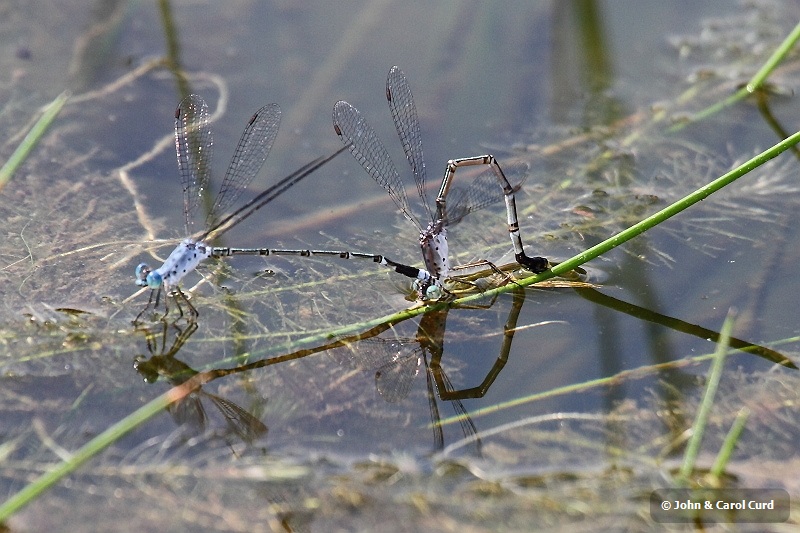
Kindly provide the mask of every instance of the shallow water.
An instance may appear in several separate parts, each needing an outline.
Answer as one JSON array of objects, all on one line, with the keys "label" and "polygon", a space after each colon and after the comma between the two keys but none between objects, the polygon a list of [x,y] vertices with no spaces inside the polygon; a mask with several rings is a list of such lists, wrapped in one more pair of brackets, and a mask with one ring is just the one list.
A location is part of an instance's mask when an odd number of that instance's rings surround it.
[{"label": "shallow water", "polygon": [[[283,107],[282,129],[252,195],[308,161],[341,146],[331,126],[331,106],[340,98],[356,105],[382,138],[413,194],[413,186],[384,99],[385,76],[392,65],[401,65],[409,80],[419,112],[429,180],[435,188],[447,159],[491,152],[502,162],[526,161],[532,169],[517,198],[528,253],[564,260],[672,202],[779,140],[781,124],[791,134],[797,122],[793,96],[770,97],[768,114],[749,101],[672,135],[658,116],[663,109],[672,120],[720,100],[755,71],[797,20],[798,11],[781,3],[746,7],[720,3],[585,3],[373,2],[356,3],[171,3],[166,18],[151,4],[77,5],[68,22],[43,3],[9,6],[2,45],[5,154],[33,111],[67,87],[75,93],[52,129],[0,196],[3,225],[2,390],[3,491],[10,496],[36,474],[174,384],[206,370],[209,382],[188,401],[130,433],[12,519],[19,528],[51,527],[55,509],[63,525],[108,531],[129,528],[252,530],[450,529],[463,524],[512,531],[581,521],[643,529],[646,495],[673,465],[702,390],[707,363],[695,358],[714,351],[714,338],[731,306],[737,309],[736,339],[765,346],[796,361],[795,284],[796,154],[789,152],[687,211],[591,264],[599,292],[535,287],[469,308],[399,322],[372,338],[328,350],[333,332],[364,333],[382,317],[406,308],[403,278],[359,261],[235,258],[206,266],[184,282],[200,315],[196,332],[184,320],[164,330],[159,322],[137,330],[130,323],[148,299],[133,286],[133,269],[142,259],[157,264],[183,236],[182,199],[171,140],[174,108],[186,86],[225,111],[214,123],[214,176],[220,176],[252,111],[273,100]],[[347,152],[223,237],[227,245],[357,249],[419,265],[415,230]],[[745,404],[760,411],[750,421],[733,469],[745,486],[783,486],[797,495],[792,404],[797,376],[776,366],[767,358],[736,352],[728,362],[715,426],[704,448],[712,458],[736,411]],[[511,259],[501,204],[473,213],[451,231],[450,245],[459,263],[483,258],[502,265]],[[792,59],[771,78],[780,89],[798,84]],[[168,52],[186,77],[148,62]]]}]

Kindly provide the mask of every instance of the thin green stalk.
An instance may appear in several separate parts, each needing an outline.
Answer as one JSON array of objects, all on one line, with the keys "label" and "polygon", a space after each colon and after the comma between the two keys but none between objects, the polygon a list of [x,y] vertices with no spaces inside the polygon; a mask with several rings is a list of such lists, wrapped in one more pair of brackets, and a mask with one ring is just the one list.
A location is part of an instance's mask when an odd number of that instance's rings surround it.
[{"label": "thin green stalk", "polygon": [[591,260],[615,248],[674,216],[716,192],[800,142],[800,131],[787,138],[720,177],[627,229],[555,266],[548,271],[518,281],[512,284],[455,300],[454,304],[465,304],[487,296],[492,296],[513,290],[514,286],[527,286],[555,276],[565,274]]},{"label": "thin green stalk", "polygon": [[760,88],[767,78],[772,72],[791,50],[795,45],[800,36],[800,23],[798,23],[787,37],[759,70],[751,79],[745,87],[747,91],[751,93]]},{"label": "thin green stalk", "polygon": [[669,131],[673,132],[682,128],[688,123],[700,121],[745,98],[757,90],[763,85],[767,78],[795,45],[800,36],[800,23],[798,23],[792,31],[784,40],[746,85],[727,98],[694,114],[689,121],[682,122],[672,127]]},{"label": "thin green stalk", "polygon": [[750,411],[747,407],[743,407],[739,412],[720,449],[714,463],[710,469],[710,473],[714,478],[719,479],[724,473],[726,467],[729,462],[735,447],[749,417]]},{"label": "thin green stalk", "polygon": [[721,329],[720,340],[716,348],[712,365],[709,372],[708,381],[704,396],[691,431],[691,436],[684,455],[684,460],[679,473],[679,479],[686,482],[693,471],[704,433],[714,403],[714,399],[722,374],[725,359],[728,349],[729,340],[734,321],[733,313],[729,313]]},{"label": "thin green stalk", "polygon": [[120,438],[157,414],[162,413],[166,406],[180,397],[180,392],[176,395],[176,389],[171,389],[138,409],[103,432],[88,442],[73,454],[69,459],[58,464],[5,501],[0,507],[0,523],[6,520],[14,513],[29,503],[64,477],[78,468],[97,454]]},{"label": "thin green stalk", "polygon": [[3,188],[39,141],[65,104],[69,97],[69,92],[65,91],[44,108],[42,115],[4,165],[0,169],[0,189]]},{"label": "thin green stalk", "polygon": [[[713,354],[705,354],[621,371],[609,376],[583,381],[520,397],[515,398],[498,403],[475,409],[470,409],[469,418],[474,420],[480,417],[534,402],[553,399],[555,397],[597,389],[601,387],[610,387],[621,383],[649,377],[665,370],[673,370],[699,364],[713,358]],[[455,414],[438,421],[437,425],[444,427],[451,424],[463,422],[466,417],[462,414]]]},{"label": "thin green stalk", "polygon": [[[399,322],[429,311],[441,309],[449,305],[466,304],[478,299],[492,296],[513,290],[519,286],[527,286],[569,271],[627,241],[680,212],[781,153],[800,141],[800,131],[742,165],[652,216],[543,273],[480,293],[457,299],[451,302],[439,302],[426,306],[416,307],[371,320],[342,327],[332,331],[312,336],[280,346],[273,346],[271,351],[293,348],[330,339],[382,324]],[[93,439],[75,453],[71,459],[60,464],[23,489],[0,506],[0,521],[4,520],[63,477],[70,473],[125,434],[162,411],[170,402],[175,401],[175,388],[153,400]]]}]

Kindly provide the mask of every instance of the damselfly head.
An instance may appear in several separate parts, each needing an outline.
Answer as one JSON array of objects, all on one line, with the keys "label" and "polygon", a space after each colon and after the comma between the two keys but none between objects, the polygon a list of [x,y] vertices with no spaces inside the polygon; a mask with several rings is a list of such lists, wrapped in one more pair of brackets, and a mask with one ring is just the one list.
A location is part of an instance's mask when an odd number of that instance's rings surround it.
[{"label": "damselfly head", "polygon": [[135,358],[133,366],[140,374],[143,378],[143,382],[151,384],[157,382],[159,375],[157,364],[149,359],[144,355],[141,354]]},{"label": "damselfly head", "polygon": [[146,278],[151,272],[150,266],[145,263],[140,263],[135,270],[135,277],[136,279],[135,284],[138,286],[147,286]]},{"label": "damselfly head", "polygon": [[135,268],[136,285],[144,287],[146,286],[152,289],[157,289],[163,284],[163,276],[156,271],[152,271],[150,267],[145,263],[141,263]]},{"label": "damselfly head", "polygon": [[425,280],[416,279],[412,283],[412,287],[417,293],[418,300],[426,302],[439,300],[445,293],[445,291],[438,280],[432,278]]},{"label": "damselfly head", "polygon": [[433,284],[426,289],[425,294],[425,300],[439,300],[444,294],[443,288],[437,284]]}]

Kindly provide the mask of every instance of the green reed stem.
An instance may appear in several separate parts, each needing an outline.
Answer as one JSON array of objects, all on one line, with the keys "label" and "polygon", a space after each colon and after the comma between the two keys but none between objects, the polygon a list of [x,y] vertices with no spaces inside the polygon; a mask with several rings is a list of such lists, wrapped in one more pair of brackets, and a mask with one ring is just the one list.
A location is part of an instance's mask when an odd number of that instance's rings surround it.
[{"label": "green reed stem", "polygon": [[34,125],[17,148],[11,155],[6,163],[0,169],[0,189],[3,188],[39,141],[65,104],[69,97],[69,93],[65,91],[44,108],[42,115]]},{"label": "green reed stem", "polygon": [[160,413],[175,399],[174,389],[172,389],[152,400],[107,429],[80,448],[68,459],[58,464],[22,489],[0,505],[0,524],[18,510],[32,501],[64,477],[74,471],[104,449],[138,426]]},{"label": "green reed stem", "polygon": [[[670,218],[705,198],[800,142],[800,131],[705,186],[629,228],[561,263],[546,272],[492,289],[448,302],[438,302],[430,305],[417,307],[357,324],[352,324],[324,334],[314,335],[288,344],[295,346],[309,344],[376,325],[403,320],[451,305],[467,304],[473,301],[511,291],[520,286],[524,287],[566,273],[622,244]],[[80,448],[71,458],[57,465],[0,505],[0,522],[7,519],[15,512],[127,433],[159,413],[183,394],[188,394],[184,387],[176,387],[157,397],[115,424]],[[19,147],[0,171],[0,188],[7,182],[55,118],[69,97],[64,92],[50,104]],[[748,86],[758,87],[800,36],[800,23],[773,56],[756,75]],[[691,472],[695,459],[689,460],[689,448],[681,475]],[[694,429],[693,439],[698,435],[702,436],[702,427]],[[719,104],[720,109],[730,102],[732,97]],[[713,394],[706,409],[710,410]]]},{"label": "green reed stem", "polygon": [[693,472],[704,434],[714,403],[714,399],[722,374],[725,359],[728,349],[730,336],[734,321],[732,311],[723,323],[720,334],[720,339],[716,348],[712,365],[710,369],[705,393],[691,431],[691,435],[685,451],[684,458],[679,474],[679,480],[685,483]]},{"label": "green reed stem", "polygon": [[682,122],[673,126],[669,131],[674,132],[681,129],[690,123],[702,120],[745,98],[762,87],[767,78],[784,59],[789,52],[795,45],[800,36],[800,23],[798,23],[792,31],[750,80],[746,85],[727,98],[704,109],[695,114],[687,121]]},{"label": "green reed stem", "polygon": [[710,474],[715,478],[719,479],[724,473],[726,467],[729,462],[735,447],[749,417],[750,411],[747,407],[743,407],[737,415],[726,437],[710,470]]},{"label": "green reed stem", "polygon": [[800,131],[754,157],[741,165],[654,214],[598,244],[555,266],[550,270],[518,281],[512,284],[455,300],[455,304],[465,304],[486,296],[491,296],[513,290],[514,286],[527,286],[555,276],[564,274],[603,254],[617,247],[674,216],[711,195],[800,142]]}]

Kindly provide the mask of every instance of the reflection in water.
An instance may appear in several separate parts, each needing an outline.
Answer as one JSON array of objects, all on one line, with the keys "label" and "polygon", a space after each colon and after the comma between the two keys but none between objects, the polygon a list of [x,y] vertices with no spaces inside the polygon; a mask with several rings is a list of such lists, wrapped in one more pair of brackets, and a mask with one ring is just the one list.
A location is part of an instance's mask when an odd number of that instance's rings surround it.
[{"label": "reflection in water", "polygon": [[[466,438],[472,440],[480,454],[481,443],[475,426],[461,400],[483,397],[507,362],[517,322],[525,297],[524,289],[518,289],[513,292],[513,302],[504,330],[504,339],[498,358],[481,383],[476,386],[456,390],[441,365],[443,355],[447,316],[451,308],[447,307],[424,314],[421,319],[414,339],[384,339],[380,338],[360,339],[358,343],[348,343],[344,346],[330,350],[332,357],[340,363],[347,362],[354,367],[375,372],[375,386],[380,396],[389,403],[396,403],[407,397],[414,379],[419,373],[421,366],[425,370],[428,400],[434,437],[434,446],[438,451],[444,448],[444,439],[437,397],[441,400],[451,402]],[[406,348],[410,344],[418,344],[412,348]]]},{"label": "reflection in water", "polygon": [[355,335],[347,336],[326,344],[232,367],[197,371],[175,357],[198,327],[196,321],[159,322],[147,328],[141,327],[136,330],[144,333],[149,357],[142,355],[136,358],[135,368],[149,384],[163,377],[177,389],[184,389],[169,411],[177,423],[189,425],[201,431],[206,427],[208,417],[202,400],[210,401],[224,416],[230,432],[248,444],[266,434],[267,428],[262,422],[233,402],[204,391],[203,386],[216,379],[295,360],[326,351],[340,362],[346,361],[360,369],[374,371],[376,388],[383,399],[391,403],[399,402],[409,394],[414,379],[421,368],[425,369],[427,392],[436,449],[443,449],[444,440],[437,398],[451,403],[457,413],[465,436],[472,437],[479,453],[481,444],[476,436],[476,429],[461,400],[483,397],[507,362],[519,314],[524,303],[525,291],[517,288],[513,293],[513,301],[504,330],[504,339],[498,358],[481,383],[464,389],[455,389],[442,365],[447,317],[450,307],[428,312],[421,317],[416,336],[411,339],[382,339],[377,336],[412,316],[408,314],[394,322],[387,322]]},{"label": "reflection in water", "polygon": [[[211,401],[225,418],[230,432],[248,444],[267,433],[266,425],[234,403],[203,391],[202,387],[215,379],[291,361],[326,351],[339,363],[346,363],[358,369],[373,372],[377,392],[388,403],[398,403],[407,397],[418,374],[424,369],[435,448],[442,449],[444,445],[443,426],[458,420],[466,439],[481,452],[481,437],[473,421],[473,417],[501,409],[503,404],[479,408],[468,413],[461,400],[484,396],[506,364],[526,292],[516,288],[504,329],[504,338],[494,365],[479,384],[459,389],[454,387],[442,366],[447,318],[450,306],[427,312],[421,316],[415,337],[409,339],[378,337],[413,315],[401,313],[371,329],[324,344],[228,368],[218,368],[198,372],[174,357],[198,327],[192,320],[169,324],[163,321],[150,328],[143,328],[150,357],[139,356],[135,366],[149,383],[162,377],[190,392],[169,410],[178,423],[189,424],[203,431],[209,419],[201,401]],[[582,297],[606,307],[634,316],[645,322],[656,323],[673,330],[712,340],[718,339],[718,333],[605,295],[584,285],[573,287]],[[794,369],[788,357],[768,348],[732,338],[730,346]],[[441,419],[440,401],[449,402],[457,413],[454,417]],[[679,361],[670,361],[656,365],[661,371],[678,366]],[[519,398],[509,403],[525,403],[529,399]]]},{"label": "reflection in water", "polygon": [[[718,343],[721,336],[720,332],[708,329],[698,325],[689,323],[677,318],[665,315],[644,307],[609,296],[591,288],[575,288],[576,293],[587,300],[629,315],[646,322],[655,323],[673,330]],[[766,347],[749,342],[732,336],[729,341],[729,346],[744,352],[752,354],[774,363],[793,369],[798,368],[786,355]]]},{"label": "reflection in water", "polygon": [[[495,363],[480,383],[456,390],[442,366],[447,318],[451,307],[436,309],[421,315],[415,337],[405,339],[396,337],[384,338],[378,336],[414,315],[400,313],[389,320],[355,335],[340,338],[328,343],[232,367],[197,371],[174,357],[199,326],[194,321],[160,322],[150,328],[139,328],[145,335],[149,357],[140,356],[134,365],[147,382],[156,382],[160,376],[184,392],[169,410],[177,423],[190,425],[202,431],[206,427],[208,416],[202,402],[211,402],[224,416],[230,432],[246,443],[251,443],[268,432],[266,426],[251,414],[228,400],[203,391],[202,387],[218,378],[292,361],[327,351],[336,362],[348,364],[358,369],[373,372],[377,393],[388,403],[398,403],[408,396],[416,376],[424,369],[435,448],[441,450],[444,446],[443,426],[459,421],[465,438],[481,452],[481,437],[472,418],[501,409],[503,405],[485,406],[468,413],[461,400],[484,397],[506,364],[525,297],[525,290],[519,288],[512,291],[513,298],[504,329],[504,338]],[[719,333],[604,295],[592,288],[573,287],[582,297],[608,308],[624,312],[645,322],[656,323],[673,330],[712,340],[718,339]],[[729,341],[732,347],[791,368],[796,368],[786,356],[768,348],[734,338]],[[440,415],[440,401],[450,402],[457,414],[443,420]],[[668,361],[654,366],[659,372],[678,367],[680,361]],[[508,403],[518,405],[534,398],[519,398]],[[535,396],[560,394],[552,390]]]},{"label": "reflection in water", "polygon": [[[684,398],[677,394],[686,386],[697,387],[697,379],[684,379],[676,373],[683,367],[708,359],[710,355],[696,357],[690,356],[679,359],[659,360],[652,365],[606,373],[603,378],[570,385],[511,399],[502,403],[482,407],[471,412],[471,419],[525,404],[566,394],[573,394],[608,385],[618,386],[624,382],[659,373],[667,384],[662,393],[667,409],[663,410],[667,417],[661,417],[675,433],[675,442],[682,442],[678,437],[685,432],[687,426],[682,407]],[[721,332],[686,322],[678,318],[662,314],[650,309],[615,298],[589,287],[574,287],[575,292],[583,298],[605,308],[624,313],[639,320],[644,324],[656,324],[667,329],[690,335],[716,343],[720,342]],[[773,349],[730,336],[729,347],[793,370],[799,369],[789,357]],[[448,446],[449,451],[461,448],[476,439],[501,432],[496,428]],[[463,416],[458,415],[438,421],[444,427],[457,422],[464,424]],[[510,335],[514,331],[509,329],[514,313],[513,309],[506,327],[506,343],[510,344]],[[624,433],[612,431],[608,434],[624,438]],[[516,427],[511,423],[505,428]]]},{"label": "reflection in water", "polygon": [[[162,376],[173,386],[181,385],[201,374],[174,356],[197,330],[198,324],[194,321],[189,321],[183,326],[179,321],[169,324],[165,321],[161,321],[148,328],[136,328],[144,333],[150,358],[140,354],[135,360],[134,367],[143,377],[145,382],[154,383]],[[200,432],[205,431],[208,419],[203,400],[209,400],[224,417],[229,431],[244,442],[250,444],[267,433],[267,427],[250,413],[238,405],[224,398],[204,391],[201,382],[197,382],[190,393],[167,407],[176,423],[194,428]]]}]

